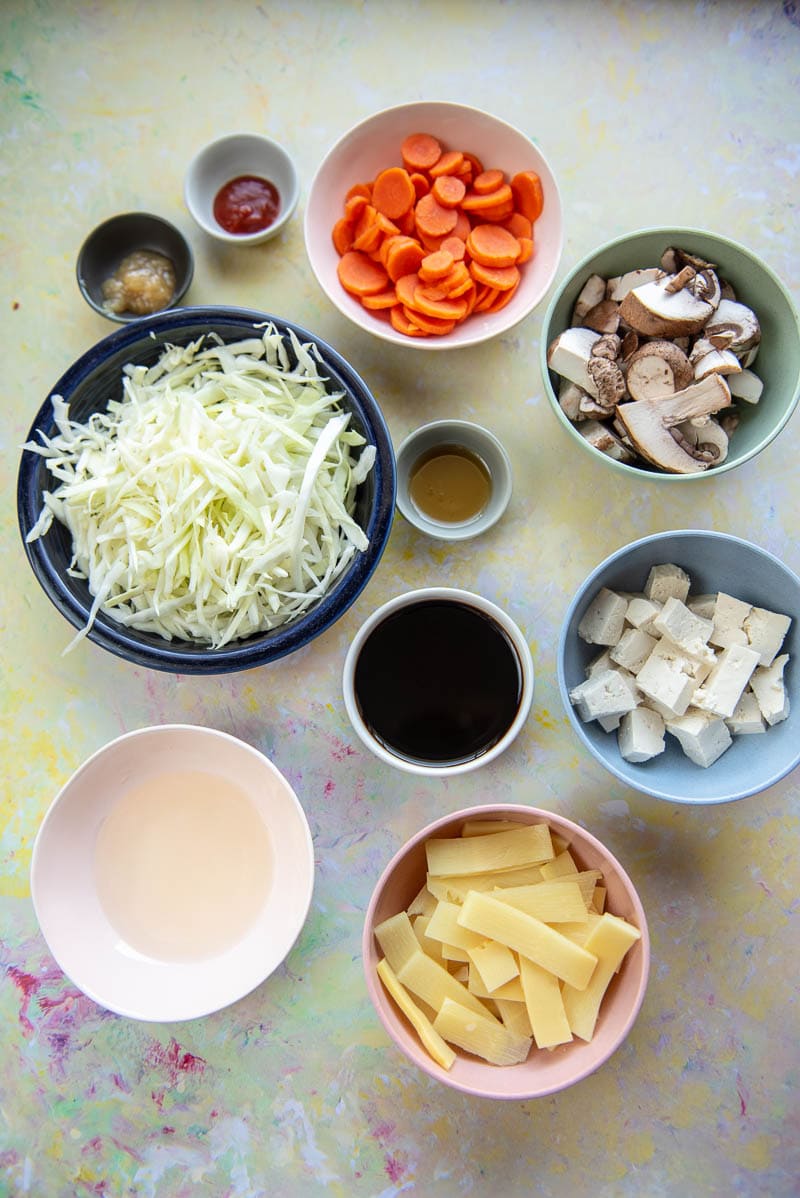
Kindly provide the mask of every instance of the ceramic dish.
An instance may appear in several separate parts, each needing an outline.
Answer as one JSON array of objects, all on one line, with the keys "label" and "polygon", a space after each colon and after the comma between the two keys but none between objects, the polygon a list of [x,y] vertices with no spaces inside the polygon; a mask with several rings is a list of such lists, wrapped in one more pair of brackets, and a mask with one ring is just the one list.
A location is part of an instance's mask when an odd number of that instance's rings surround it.
[{"label": "ceramic dish", "polygon": [[[214,649],[206,642],[166,640],[158,634],[123,626],[101,610],[88,634],[89,640],[130,662],[150,668],[179,673],[214,674],[255,667],[302,648],[338,620],[358,596],[379,563],[389,535],[395,507],[395,463],[391,440],[380,408],[365,383],[334,349],[309,332],[278,317],[239,308],[189,308],[141,320],[103,340],[81,356],[52,389],[70,405],[70,416],[79,422],[107,404],[110,397],[121,393],[122,368],[127,364],[152,365],[168,345],[183,346],[202,336],[218,336],[225,344],[258,335],[267,323],[275,324],[292,361],[291,332],[303,343],[314,342],[321,358],[320,372],[329,379],[330,390],[343,391],[342,409],[351,414],[351,425],[376,451],[375,465],[356,491],[353,516],[368,538],[368,547],[355,553],[321,598],[290,622]],[[66,527],[55,520],[46,535],[30,542],[26,538],[40,515],[43,491],[52,487],[52,477],[39,454],[23,451],[18,478],[18,519],[26,551],[35,575],[50,600],[76,629],[85,626],[93,601],[86,581],[68,572],[73,541]],[[28,440],[37,441],[55,431],[53,408],[48,398],[35,419]]]},{"label": "ceramic dish", "polygon": [[[413,835],[393,856],[377,882],[365,915],[362,950],[367,989],[382,1025],[400,1052],[415,1066],[439,1082],[474,1097],[523,1101],[553,1094],[583,1080],[602,1066],[620,1047],[633,1026],[643,1002],[649,974],[650,947],[646,916],[634,884],[612,852],[584,828],[564,817],[535,807],[498,804],[457,811],[434,821]],[[416,1033],[385,990],[375,971],[381,954],[373,933],[377,924],[408,907],[426,881],[425,843],[428,839],[458,836],[466,819],[509,819],[525,824],[545,822],[568,842],[570,852],[580,869],[600,869],[607,889],[606,910],[634,924],[642,935],[625,956],[619,970],[604,997],[594,1035],[588,1043],[577,1039],[549,1050],[532,1049],[525,1063],[500,1068],[458,1049],[454,1065],[448,1070],[436,1063],[423,1048]]]},{"label": "ceramic dish", "polygon": [[[701,485],[757,456],[781,433],[800,400],[800,318],[788,290],[767,264],[752,251],[726,237],[701,229],[665,226],[635,231],[606,243],[582,259],[561,282],[550,301],[543,321],[540,352],[545,391],[553,412],[575,446],[620,475],[648,482],[676,485]],[[756,403],[737,400],[732,408],[738,422],[729,439],[726,458],[696,473],[669,473],[641,462],[631,464],[619,461],[591,443],[580,431],[589,427],[586,421],[576,424],[564,413],[558,399],[562,380],[548,366],[548,350],[557,336],[570,326],[575,300],[592,274],[608,279],[642,267],[657,267],[666,248],[677,246],[717,266],[719,275],[733,286],[738,300],[756,312],[762,335],[752,369],[763,384],[761,399]],[[723,408],[720,417],[731,413]]]},{"label": "ceramic dish", "polygon": [[[304,923],[312,899],[314,854],[306,818],[298,799],[278,769],[259,751],[226,733],[189,724],[143,728],[117,738],[94,753],[58,792],[36,836],[31,867],[33,903],[44,938],[61,969],[89,997],[109,1010],[139,1020],[167,1022],[197,1018],[235,1002],[268,978],[287,957]],[[124,805],[135,792],[138,805],[128,827],[117,821],[116,833],[125,832],[125,853],[114,847],[115,822],[127,814]],[[130,887],[121,906],[104,875],[113,867],[117,878],[130,876]],[[184,797],[187,773],[196,789],[183,809],[170,805],[175,796]],[[203,795],[196,780],[201,773],[214,787],[214,796]],[[146,794],[139,787],[166,786],[171,793]],[[237,878],[249,877],[251,892],[245,893]],[[213,845],[205,838],[216,819]],[[170,871],[163,875],[165,854],[170,856]]]},{"label": "ceramic dish", "polygon": [[[322,289],[337,309],[359,328],[395,345],[428,350],[450,349],[479,344],[504,333],[528,315],[542,301],[555,276],[560,259],[563,240],[561,202],[554,174],[532,137],[479,108],[447,102],[415,102],[377,112],[346,132],[326,155],[311,184],[304,222],[306,248],[311,266]],[[418,131],[430,133],[451,149],[459,149],[477,155],[483,165],[504,171],[509,177],[519,171],[532,170],[539,174],[544,192],[544,210],[535,223],[535,254],[521,269],[522,279],[513,299],[496,314],[474,313],[447,335],[411,338],[397,331],[379,314],[366,310],[360,302],[342,288],[337,275],[338,256],[332,241],[333,225],[342,214],[345,195],[353,184],[372,180],[383,168],[400,163],[400,146],[405,136]]]},{"label": "ceramic dish", "polygon": [[103,287],[125,258],[138,251],[147,251],[163,256],[171,262],[175,279],[175,285],[170,297],[160,310],[179,307],[191,284],[194,270],[194,259],[190,245],[178,228],[161,217],[145,212],[117,214],[94,229],[81,247],[76,266],[77,281],[83,297],[96,313],[116,323],[125,324],[140,320],[151,313],[111,310],[107,305]]},{"label": "ceramic dish", "polygon": [[[712,531],[680,530],[654,534],[622,547],[595,567],[577,590],[564,617],[557,650],[557,672],[562,701],[573,728],[581,743],[601,766],[632,789],[669,801],[697,805],[728,802],[753,795],[770,787],[800,764],[800,704],[796,701],[797,655],[800,650],[800,579],[768,551],[732,535]],[[793,617],[781,652],[790,655],[784,676],[793,709],[786,720],[766,729],[763,734],[733,736],[732,744],[706,769],[688,759],[671,733],[665,736],[665,752],[639,764],[625,760],[620,753],[616,732],[605,732],[595,720],[583,722],[569,699],[570,691],[584,681],[587,665],[600,654],[602,646],[587,643],[578,636],[577,628],[595,594],[603,587],[632,594],[641,593],[651,567],[669,563],[679,566],[690,576],[692,594],[713,594],[720,590],[742,601]]]},{"label": "ceramic dish", "polygon": [[[502,444],[491,431],[469,421],[457,420],[442,420],[429,423],[411,432],[401,443],[397,451],[397,506],[407,521],[426,535],[442,540],[455,541],[473,538],[493,527],[504,514],[512,494],[512,476],[510,460]],[[428,471],[427,482],[421,482],[416,473],[421,469]],[[439,464],[438,473],[433,459]]]},{"label": "ceramic dish", "polygon": [[[202,148],[189,163],[184,182],[184,197],[188,210],[200,228],[211,237],[231,245],[249,245],[260,244],[277,236],[286,226],[294,214],[299,198],[299,181],[293,160],[283,146],[267,136],[251,133],[237,133],[221,137]],[[252,176],[271,185],[277,194],[276,215],[266,227],[250,232],[232,232],[225,228],[215,216],[215,201],[221,190],[233,181]]]},{"label": "ceramic dish", "polygon": [[343,670],[343,692],[347,712],[358,738],[380,760],[406,772],[442,779],[464,774],[491,762],[508,749],[525,724],[532,702],[535,678],[530,649],[520,628],[500,607],[479,595],[455,588],[427,587],[397,596],[375,610],[360,627],[349,647]]}]

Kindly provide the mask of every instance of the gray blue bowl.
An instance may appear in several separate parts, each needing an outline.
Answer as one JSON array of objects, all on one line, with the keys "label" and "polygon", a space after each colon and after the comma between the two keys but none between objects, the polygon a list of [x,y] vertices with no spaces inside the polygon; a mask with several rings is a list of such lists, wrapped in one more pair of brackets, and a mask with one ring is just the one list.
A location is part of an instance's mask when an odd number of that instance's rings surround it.
[{"label": "gray blue bowl", "polygon": [[[609,772],[631,788],[664,800],[696,805],[731,802],[760,792],[777,783],[800,764],[800,702],[798,682],[800,675],[800,578],[771,553],[738,537],[714,531],[680,530],[651,535],[621,548],[600,563],[585,579],[570,603],[561,628],[557,658],[558,685],[571,725],[586,750]],[[651,566],[666,563],[680,565],[692,579],[692,593],[712,593],[720,589],[748,603],[792,616],[792,623],[781,651],[790,655],[784,678],[793,708],[788,718],[759,734],[734,737],[731,747],[713,764],[705,769],[687,759],[674,737],[667,734],[665,753],[639,764],[627,762],[620,754],[615,733],[607,733],[594,721],[583,723],[569,700],[569,691],[584,680],[586,667],[600,652],[599,646],[585,643],[576,632],[589,603],[601,587],[631,592],[641,592]]]}]

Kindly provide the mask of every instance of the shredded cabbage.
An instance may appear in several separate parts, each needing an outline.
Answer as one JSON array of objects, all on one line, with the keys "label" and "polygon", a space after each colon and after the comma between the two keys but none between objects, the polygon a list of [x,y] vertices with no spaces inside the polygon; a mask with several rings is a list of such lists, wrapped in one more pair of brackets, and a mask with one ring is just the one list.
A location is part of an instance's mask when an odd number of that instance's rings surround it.
[{"label": "shredded cabbage", "polygon": [[356,489],[373,467],[376,452],[350,424],[350,414],[341,408],[342,391],[327,391],[316,346],[290,335],[295,367],[278,330],[270,323],[261,334],[226,346],[215,336],[202,337],[186,346],[169,345],[152,367],[126,365],[122,373],[123,395],[81,424],[72,421],[62,396],[51,397],[57,433],[22,447],[43,456],[58,488],[44,493],[42,511],[27,540],[45,535],[55,518],[69,529],[74,546],[68,574],[86,580],[94,601],[86,624],[67,648],[87,634],[100,609],[120,624],[171,639],[207,643],[213,648],[291,622],[323,596],[358,551],[366,550],[369,541],[353,516]]}]

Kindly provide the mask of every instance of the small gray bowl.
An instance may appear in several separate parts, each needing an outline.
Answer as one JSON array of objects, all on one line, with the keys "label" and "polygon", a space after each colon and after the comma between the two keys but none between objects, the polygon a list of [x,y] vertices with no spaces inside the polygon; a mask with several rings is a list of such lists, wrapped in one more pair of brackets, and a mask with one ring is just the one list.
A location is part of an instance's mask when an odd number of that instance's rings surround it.
[{"label": "small gray bowl", "polygon": [[[484,532],[497,523],[507,508],[512,492],[512,472],[509,458],[502,444],[492,432],[472,422],[454,419],[443,419],[419,427],[404,439],[397,450],[397,506],[408,522],[419,531],[440,540],[455,541],[470,539]],[[433,450],[451,448],[459,448],[478,458],[488,473],[491,485],[489,498],[481,510],[468,519],[456,522],[437,520],[423,512],[411,498],[410,482],[416,464]]]},{"label": "small gray bowl", "polygon": [[[674,802],[697,805],[731,802],[770,788],[800,764],[800,702],[797,698],[797,658],[800,651],[800,578],[768,551],[735,536],[714,531],[680,530],[651,535],[622,547],[599,564],[582,583],[569,606],[562,625],[557,652],[557,674],[561,697],[574,731],[590,754],[615,777],[635,790]],[[780,652],[790,654],[784,678],[793,709],[784,721],[768,728],[764,734],[734,736],[732,745],[710,766],[704,769],[686,758],[675,738],[667,733],[665,751],[647,762],[629,763],[620,754],[615,732],[607,733],[594,721],[583,723],[569,700],[569,691],[584,680],[586,667],[600,652],[601,646],[588,644],[578,636],[577,627],[592,599],[602,587],[630,593],[641,592],[651,566],[667,563],[681,566],[691,578],[691,594],[723,591],[748,603],[788,615],[793,619]]]},{"label": "small gray bowl", "polygon": [[172,299],[161,311],[179,307],[192,281],[194,270],[194,257],[188,241],[174,225],[159,216],[143,212],[122,213],[110,218],[94,229],[84,242],[79,253],[76,269],[78,285],[87,303],[100,315],[119,324],[128,324],[155,314],[138,315],[130,312],[113,312],[105,306],[102,285],[113,273],[127,255],[137,250],[148,250],[159,253],[170,259],[174,267],[176,283]]},{"label": "small gray bowl", "polygon": [[[297,206],[300,190],[296,168],[288,152],[279,144],[267,136],[253,133],[236,133],[223,136],[203,147],[190,162],[184,180],[184,199],[189,212],[202,230],[219,241],[239,245],[260,244],[274,237],[287,225]],[[268,180],[278,191],[280,205],[277,217],[268,227],[253,233],[232,233],[223,228],[214,216],[214,202],[219,190],[238,176],[255,176]]]}]

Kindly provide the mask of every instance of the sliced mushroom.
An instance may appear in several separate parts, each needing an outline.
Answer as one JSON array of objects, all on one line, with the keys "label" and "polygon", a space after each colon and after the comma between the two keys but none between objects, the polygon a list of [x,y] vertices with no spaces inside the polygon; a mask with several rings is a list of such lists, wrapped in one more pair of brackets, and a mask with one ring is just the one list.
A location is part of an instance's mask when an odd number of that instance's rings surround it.
[{"label": "sliced mushroom", "polygon": [[591,445],[615,460],[629,463],[635,460],[635,455],[616,433],[607,425],[595,420],[587,420],[581,427],[579,431]]},{"label": "sliced mushroom", "polygon": [[701,379],[712,373],[716,373],[727,376],[741,372],[741,366],[735,353],[727,348],[717,348],[709,339],[702,337],[696,340],[689,356],[689,360],[692,366],[695,379]]},{"label": "sliced mushroom", "polygon": [[550,344],[547,355],[548,366],[556,373],[570,380],[596,398],[596,389],[588,373],[587,367],[591,356],[592,347],[600,337],[600,333],[581,327],[572,327],[559,334]]},{"label": "sliced mushroom", "polygon": [[658,268],[644,268],[630,271],[609,281],[606,291],[606,298],[620,303],[633,288],[652,282],[663,276],[664,272]]},{"label": "sliced mushroom", "polygon": [[591,356],[596,357],[605,358],[615,363],[619,358],[621,347],[621,339],[615,333],[603,334],[598,341],[596,341],[592,347]]},{"label": "sliced mushroom", "polygon": [[711,375],[670,397],[619,404],[616,411],[637,451],[651,464],[669,473],[697,473],[707,468],[710,463],[700,461],[680,445],[671,434],[671,429],[690,419],[714,413],[730,405],[732,396],[723,378],[717,375]]},{"label": "sliced mushroom", "polygon": [[587,365],[587,371],[594,385],[594,394],[598,402],[604,407],[611,408],[621,401],[626,396],[626,386],[624,377],[619,367],[606,357],[591,357]]},{"label": "sliced mushroom", "polygon": [[715,269],[715,265],[679,247],[668,247],[661,256],[661,267],[668,273],[676,273],[684,266],[689,265],[696,271],[702,271],[708,268]]},{"label": "sliced mushroom", "polygon": [[679,276],[669,275],[631,290],[620,305],[620,315],[627,325],[646,336],[659,337],[691,336],[699,332],[714,311],[712,305],[694,295],[686,286],[670,291],[671,283]]},{"label": "sliced mushroom", "polygon": [[732,376],[727,380],[732,395],[736,398],[752,404],[758,403],[761,397],[763,386],[762,380],[752,371],[745,367],[737,374]]},{"label": "sliced mushroom", "polygon": [[603,334],[616,333],[620,323],[619,304],[611,300],[604,299],[592,308],[584,317],[584,325]]},{"label": "sliced mushroom", "polygon": [[708,266],[707,268],[697,271],[689,286],[696,297],[703,300],[716,309],[721,301],[721,286],[717,274]]},{"label": "sliced mushroom", "polygon": [[761,336],[759,321],[752,309],[737,301],[722,299],[719,304],[713,317],[706,325],[703,333],[706,338],[722,333],[734,333],[728,348],[740,357],[758,346]]},{"label": "sliced mushroom", "polygon": [[582,419],[580,407],[582,399],[587,396],[586,392],[576,384],[565,378],[561,380],[559,390],[559,406],[569,420],[574,421]]},{"label": "sliced mushroom", "polygon": [[674,427],[671,431],[682,447],[693,456],[712,465],[718,465],[727,458],[729,439],[727,433],[713,417],[703,417],[688,420]]},{"label": "sliced mushroom", "polygon": [[598,304],[606,298],[606,282],[599,274],[593,274],[587,280],[580,292],[574,304],[572,315],[572,327],[584,325],[587,313]]},{"label": "sliced mushroom", "polygon": [[626,379],[629,394],[636,400],[646,400],[674,394],[689,385],[693,377],[693,369],[687,356],[669,340],[654,340],[639,347],[628,360]]}]

